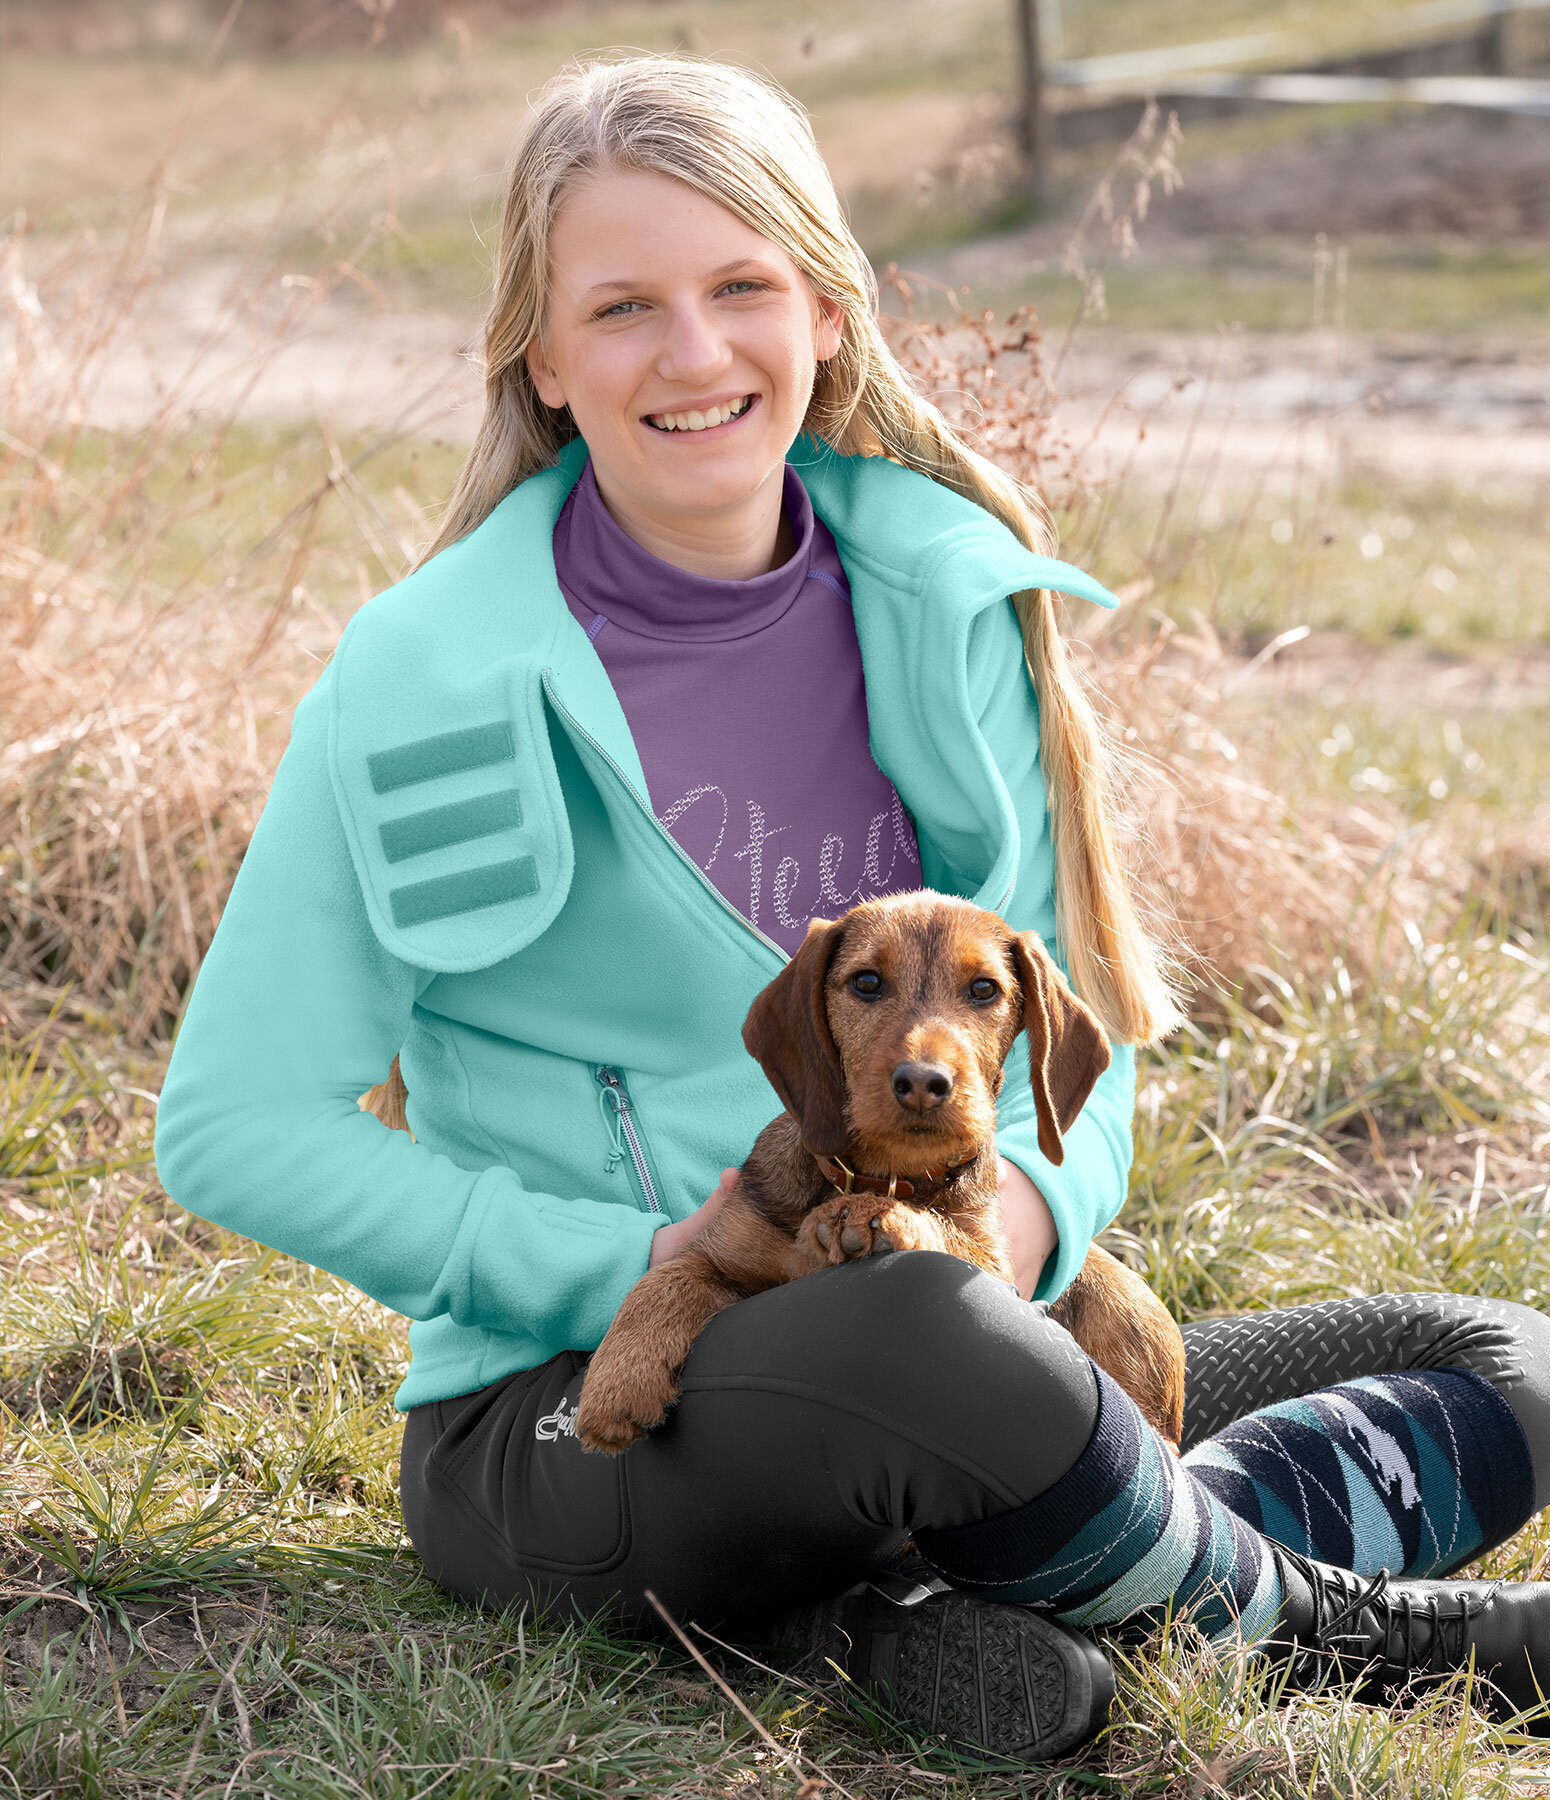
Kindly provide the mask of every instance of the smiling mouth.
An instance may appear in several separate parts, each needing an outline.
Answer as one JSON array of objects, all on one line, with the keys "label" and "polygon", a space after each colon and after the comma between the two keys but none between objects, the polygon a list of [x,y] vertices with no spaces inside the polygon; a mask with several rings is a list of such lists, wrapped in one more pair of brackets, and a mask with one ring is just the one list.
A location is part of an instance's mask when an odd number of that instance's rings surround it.
[{"label": "smiling mouth", "polygon": [[651,428],[667,434],[708,432],[729,425],[744,416],[756,404],[759,395],[750,394],[704,411],[690,409],[645,416],[645,421]]}]

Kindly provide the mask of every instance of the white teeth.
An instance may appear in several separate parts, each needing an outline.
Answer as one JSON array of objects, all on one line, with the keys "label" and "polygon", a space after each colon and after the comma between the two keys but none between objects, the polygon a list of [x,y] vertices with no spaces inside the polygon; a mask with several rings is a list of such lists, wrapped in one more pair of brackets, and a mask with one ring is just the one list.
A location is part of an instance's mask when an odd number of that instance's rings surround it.
[{"label": "white teeth", "polygon": [[744,396],[721,407],[713,407],[705,412],[691,410],[687,412],[650,415],[651,423],[660,429],[671,431],[695,431],[712,428],[741,415],[750,404],[750,396]]}]

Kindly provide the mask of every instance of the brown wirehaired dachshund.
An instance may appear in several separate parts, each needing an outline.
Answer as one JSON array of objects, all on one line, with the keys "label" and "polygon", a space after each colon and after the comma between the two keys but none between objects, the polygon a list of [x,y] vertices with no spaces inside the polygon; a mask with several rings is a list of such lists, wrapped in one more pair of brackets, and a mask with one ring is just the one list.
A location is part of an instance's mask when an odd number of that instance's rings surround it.
[{"label": "brown wirehaired dachshund", "polygon": [[[1013,1275],[999,1226],[996,1100],[1013,1040],[1026,1029],[1040,1149],[1053,1164],[1063,1161],[1063,1139],[1111,1057],[1106,1036],[1092,1013],[1075,998],[1034,932],[1015,933],[999,917],[961,900],[920,891],[861,904],[834,922],[815,919],[795,957],[753,1002],[742,1035],[787,1109],[758,1135],[737,1187],[691,1247],[646,1273],[630,1290],[588,1368],[576,1416],[576,1435],[587,1448],[616,1454],[663,1419],[694,1338],[717,1312],[747,1296],[832,1264],[890,1250],[926,1248],[949,1252],[1009,1281]],[[1164,1438],[1177,1447],[1182,1423],[1184,1348],[1177,1325],[1141,1279],[1094,1245],[1076,1280],[1051,1310],[1087,1353],[1129,1392]]]}]

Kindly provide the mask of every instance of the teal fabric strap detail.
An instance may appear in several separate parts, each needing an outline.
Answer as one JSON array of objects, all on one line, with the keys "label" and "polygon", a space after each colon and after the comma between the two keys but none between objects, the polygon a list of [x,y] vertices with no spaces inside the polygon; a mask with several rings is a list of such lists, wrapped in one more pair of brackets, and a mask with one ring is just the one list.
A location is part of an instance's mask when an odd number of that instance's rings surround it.
[{"label": "teal fabric strap detail", "polygon": [[515,758],[515,749],[511,725],[506,719],[445,733],[441,733],[367,756],[367,765],[374,792],[383,794],[411,785]]},{"label": "teal fabric strap detail", "polygon": [[491,835],[504,829],[520,827],[523,809],[518,791],[505,789],[386,821],[379,829],[385,857],[390,864],[438,849]]},{"label": "teal fabric strap detail", "polygon": [[390,899],[395,925],[405,927],[494,905],[533,894],[539,885],[535,857],[526,856],[392,889]]}]

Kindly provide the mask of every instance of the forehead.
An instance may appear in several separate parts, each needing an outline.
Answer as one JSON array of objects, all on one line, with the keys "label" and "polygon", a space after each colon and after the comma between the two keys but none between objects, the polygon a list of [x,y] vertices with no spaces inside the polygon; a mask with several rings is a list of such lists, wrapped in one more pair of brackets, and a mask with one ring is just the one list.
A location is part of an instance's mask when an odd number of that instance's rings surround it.
[{"label": "forehead", "polygon": [[912,979],[956,984],[977,972],[1005,973],[1008,965],[1003,932],[976,910],[955,908],[937,902],[902,907],[896,904],[875,911],[863,907],[847,922],[844,940],[832,970],[842,981],[861,968],[872,967],[897,982]]},{"label": "forehead", "polygon": [[780,248],[718,202],[682,181],[655,171],[605,168],[587,174],[562,200],[551,231],[550,252],[555,274],[577,293],[604,281],[636,282],[662,272],[677,278],[708,273],[740,258],[758,259],[788,268],[793,266]]}]

